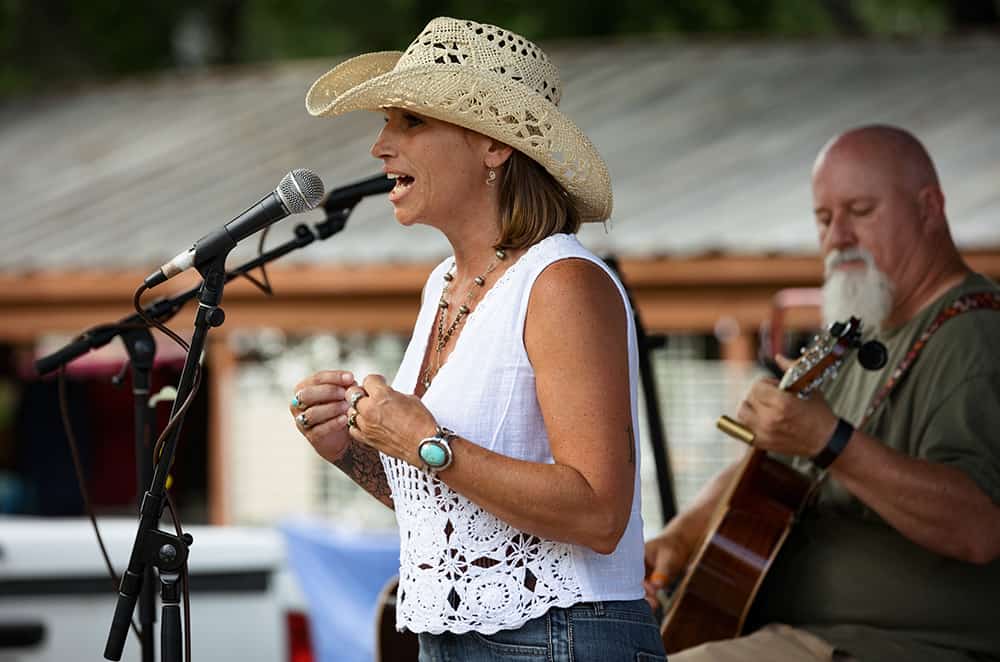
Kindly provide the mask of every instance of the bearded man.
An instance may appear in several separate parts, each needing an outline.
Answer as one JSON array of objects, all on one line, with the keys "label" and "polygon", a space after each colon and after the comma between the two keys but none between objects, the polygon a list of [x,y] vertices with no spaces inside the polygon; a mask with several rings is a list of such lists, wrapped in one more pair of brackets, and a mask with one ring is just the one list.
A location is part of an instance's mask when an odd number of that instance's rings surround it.
[{"label": "bearded man", "polygon": [[[868,332],[888,348],[887,368],[871,372],[849,360],[826,390],[804,400],[780,389],[773,378],[755,382],[738,411],[738,420],[755,433],[754,445],[824,477],[763,582],[743,637],[701,645],[670,657],[672,662],[747,660],[913,660],[943,662],[1000,659],[1000,406],[1000,289],[988,279],[971,271],[953,244],[936,170],[924,146],[909,132],[890,126],[865,126],[835,137],[821,149],[812,172],[815,219],[826,270],[823,311],[827,322],[860,316]],[[648,600],[685,569],[737,469],[724,470],[656,537],[646,542]]]}]

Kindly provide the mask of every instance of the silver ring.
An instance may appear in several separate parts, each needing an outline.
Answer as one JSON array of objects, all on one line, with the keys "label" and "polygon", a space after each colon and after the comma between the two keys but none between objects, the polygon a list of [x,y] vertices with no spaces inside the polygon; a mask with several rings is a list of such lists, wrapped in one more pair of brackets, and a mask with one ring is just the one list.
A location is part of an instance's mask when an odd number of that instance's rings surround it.
[{"label": "silver ring", "polygon": [[357,424],[356,420],[357,418],[357,414],[358,413],[354,412],[349,415],[347,420],[347,424],[349,428],[357,428]]},{"label": "silver ring", "polygon": [[349,400],[350,407],[355,408],[359,400],[367,395],[366,391],[358,389],[360,390],[351,393]]},{"label": "silver ring", "polygon": [[309,427],[309,421],[307,415],[303,412],[294,417],[297,423],[301,428],[305,429]]}]

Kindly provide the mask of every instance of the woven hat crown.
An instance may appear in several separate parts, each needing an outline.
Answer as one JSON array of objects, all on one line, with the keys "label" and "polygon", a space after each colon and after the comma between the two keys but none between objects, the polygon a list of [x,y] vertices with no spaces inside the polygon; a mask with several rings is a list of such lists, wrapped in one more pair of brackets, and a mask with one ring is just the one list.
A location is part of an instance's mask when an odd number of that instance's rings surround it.
[{"label": "woven hat crown", "polygon": [[404,52],[376,52],[350,58],[319,78],[311,87],[306,98],[306,109],[315,116],[334,116],[357,110],[377,110],[391,107],[404,108],[476,131],[513,147],[543,166],[568,193],[584,222],[605,220],[610,216],[613,202],[609,175],[603,159],[582,131],[558,109],[562,88],[557,68],[543,51],[524,37],[492,25],[445,17],[433,19]]},{"label": "woven hat crown", "polygon": [[413,40],[396,65],[395,71],[426,65],[462,65],[482,70],[527,87],[554,105],[558,105],[562,92],[558,70],[545,53],[533,43],[521,36],[492,25],[446,18],[437,18],[428,23],[424,31]]}]

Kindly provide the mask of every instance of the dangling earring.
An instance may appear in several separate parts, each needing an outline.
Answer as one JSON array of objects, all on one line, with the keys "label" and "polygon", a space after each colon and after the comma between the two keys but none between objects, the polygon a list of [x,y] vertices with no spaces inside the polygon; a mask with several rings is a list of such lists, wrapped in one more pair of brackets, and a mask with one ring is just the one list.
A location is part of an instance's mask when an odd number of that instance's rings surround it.
[{"label": "dangling earring", "polygon": [[486,180],[486,184],[489,186],[494,186],[497,178],[497,174],[493,168],[490,168]]}]

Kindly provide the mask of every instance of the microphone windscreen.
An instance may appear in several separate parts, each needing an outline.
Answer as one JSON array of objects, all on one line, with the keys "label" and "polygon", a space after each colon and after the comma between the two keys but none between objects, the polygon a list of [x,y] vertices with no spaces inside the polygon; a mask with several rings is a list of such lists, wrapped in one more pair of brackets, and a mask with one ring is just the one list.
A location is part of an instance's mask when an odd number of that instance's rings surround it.
[{"label": "microphone windscreen", "polygon": [[296,214],[315,208],[323,198],[325,190],[322,180],[311,170],[299,168],[287,173],[279,184],[276,192],[290,214]]}]

